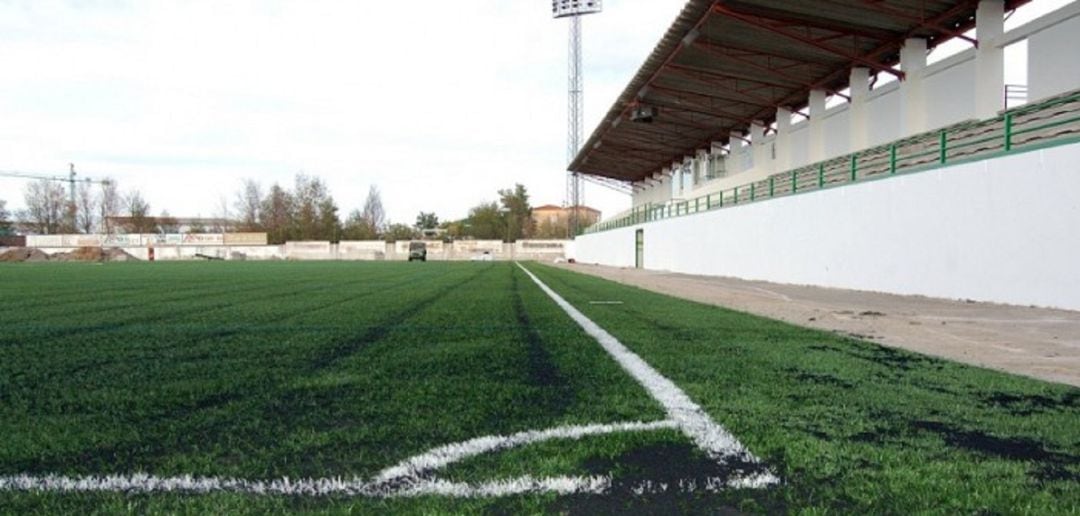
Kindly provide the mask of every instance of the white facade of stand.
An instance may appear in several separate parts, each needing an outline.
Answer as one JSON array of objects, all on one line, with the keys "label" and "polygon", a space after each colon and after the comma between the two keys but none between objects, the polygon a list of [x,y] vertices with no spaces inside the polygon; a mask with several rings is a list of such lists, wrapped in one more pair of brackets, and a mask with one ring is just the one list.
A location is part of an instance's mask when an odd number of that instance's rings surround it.
[{"label": "white facade of stand", "polygon": [[[855,67],[851,73],[851,101],[826,109],[827,91],[812,91],[805,111],[809,117],[784,125],[791,117],[778,115],[783,109],[778,109],[776,134],[755,139],[752,127],[746,127],[753,144],[748,147],[742,139],[747,133],[735,130],[729,142],[730,152],[724,163],[725,174],[712,180],[695,182],[691,189],[681,191],[678,198],[695,198],[758,180],[770,175],[853,152],[967,120],[993,117],[1004,107],[1004,46],[1028,40],[1028,71],[1029,101],[1035,101],[1080,87],[1080,60],[1072,49],[1080,48],[1080,2],[1075,2],[1003,34],[1003,0],[981,0],[976,15],[980,45],[932,64],[927,64],[924,39],[909,39],[902,50],[901,67],[908,79],[868,88],[869,70]],[[633,206],[664,204],[673,199],[673,185],[652,183],[640,189],[633,196]],[[703,159],[695,150],[688,158],[696,161]]]},{"label": "white facade of stand", "polygon": [[[644,268],[779,282],[1080,310],[1080,239],[1076,228],[1080,217],[1080,144],[1073,143],[921,172],[792,195],[584,235],[574,242],[575,257],[581,262],[630,267],[635,265],[635,231],[644,232]],[[777,108],[776,134],[766,136],[762,122],[747,126],[752,144],[747,146],[740,131],[732,131],[723,176],[695,183],[691,191],[680,191],[680,199],[692,199],[742,186],[767,176],[969,120],[994,118],[1005,107],[1003,48],[1027,40],[1029,102],[1035,102],[1080,88],[1080,1],[1004,33],[1002,0],[982,0],[977,11],[979,45],[928,65],[925,40],[909,39],[903,46],[900,67],[907,79],[869,86],[874,82],[868,70],[856,67],[850,74],[850,101],[826,108],[826,91],[814,90],[793,123],[790,109]],[[634,205],[666,203],[673,189],[662,185],[646,188],[634,197]],[[705,159],[695,149],[689,159]]]}]

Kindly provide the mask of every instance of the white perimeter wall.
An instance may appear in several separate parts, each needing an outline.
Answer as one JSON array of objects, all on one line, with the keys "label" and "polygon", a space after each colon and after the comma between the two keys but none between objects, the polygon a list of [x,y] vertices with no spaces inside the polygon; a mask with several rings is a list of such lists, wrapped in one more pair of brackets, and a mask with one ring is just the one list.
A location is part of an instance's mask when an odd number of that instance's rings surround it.
[{"label": "white perimeter wall", "polygon": [[575,255],[580,262],[633,267],[635,229],[644,228],[645,268],[671,271],[853,289],[1055,307],[1080,310],[1080,165],[1080,143],[1037,151],[713,211],[579,237],[575,244]]}]

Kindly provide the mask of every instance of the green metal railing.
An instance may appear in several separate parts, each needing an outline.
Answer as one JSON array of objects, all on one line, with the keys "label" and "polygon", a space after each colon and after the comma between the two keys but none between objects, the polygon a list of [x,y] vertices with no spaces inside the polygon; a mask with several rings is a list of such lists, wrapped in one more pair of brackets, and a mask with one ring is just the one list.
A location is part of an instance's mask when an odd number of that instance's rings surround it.
[{"label": "green metal railing", "polygon": [[933,169],[964,162],[985,159],[1007,153],[1015,153],[1080,141],[1080,89],[1042,102],[1009,110],[996,118],[975,122],[964,122],[883,145],[772,175],[762,180],[736,186],[730,189],[689,200],[638,206],[622,217],[598,223],[586,229],[585,234],[598,232],[780,197]]}]

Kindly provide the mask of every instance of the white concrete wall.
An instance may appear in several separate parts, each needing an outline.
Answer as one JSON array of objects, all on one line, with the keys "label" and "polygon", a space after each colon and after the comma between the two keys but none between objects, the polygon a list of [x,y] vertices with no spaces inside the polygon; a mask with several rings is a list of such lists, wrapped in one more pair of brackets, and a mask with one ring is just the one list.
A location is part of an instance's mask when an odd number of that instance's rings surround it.
[{"label": "white concrete wall", "polygon": [[924,95],[927,125],[928,130],[939,128],[975,117],[975,98],[972,86],[975,80],[975,53],[972,48],[927,67],[924,76]]},{"label": "white concrete wall", "polygon": [[1080,172],[1080,143],[782,198],[582,236],[576,240],[576,257],[581,262],[633,267],[635,228],[644,227],[645,267],[652,269],[854,289],[1052,307],[1080,310]]},{"label": "white concrete wall", "polygon": [[793,125],[790,134],[790,142],[791,148],[789,168],[796,168],[801,164],[807,163],[808,157],[809,133],[809,125],[805,119]]},{"label": "white concrete wall", "polygon": [[[852,152],[850,145],[850,112],[848,104],[843,104],[834,107],[827,111],[824,124],[825,144],[825,159],[831,159]],[[806,160],[793,162],[795,168],[809,164]]]},{"label": "white concrete wall", "polygon": [[869,146],[876,146],[891,142],[900,138],[900,105],[899,84],[894,82],[871,91],[867,101],[867,115],[870,131]]},{"label": "white concrete wall", "polygon": [[1080,59],[1077,55],[1077,49],[1080,49],[1080,16],[1076,16],[1031,35],[1028,39],[1029,65],[1029,100],[1036,101],[1080,87]]}]

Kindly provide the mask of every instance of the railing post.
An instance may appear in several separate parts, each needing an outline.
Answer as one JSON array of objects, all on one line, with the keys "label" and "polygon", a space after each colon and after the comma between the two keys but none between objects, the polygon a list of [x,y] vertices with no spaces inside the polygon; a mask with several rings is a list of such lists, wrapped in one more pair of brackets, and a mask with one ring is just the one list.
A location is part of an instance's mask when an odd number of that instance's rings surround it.
[{"label": "railing post", "polygon": [[770,198],[774,197],[774,177],[770,175],[769,180],[769,196]]},{"label": "railing post", "polygon": [[737,204],[738,202],[738,186],[734,187],[734,195],[733,204]]},{"label": "railing post", "polygon": [[857,155],[852,153],[850,161],[850,182],[857,182]]},{"label": "railing post", "polygon": [[1007,152],[1011,151],[1012,145],[1013,114],[1011,112],[1005,114],[1004,121],[1004,151]]},{"label": "railing post", "polygon": [[897,153],[896,144],[894,143],[890,145],[890,174],[895,174],[897,169]]},{"label": "railing post", "polygon": [[700,210],[700,196],[699,198],[695,198],[695,213],[699,212]]},{"label": "railing post", "polygon": [[825,183],[824,178],[824,163],[819,163],[818,172],[818,187],[819,189],[823,188]]},{"label": "railing post", "polygon": [[797,173],[796,171],[792,171],[791,176],[791,190],[793,194],[797,192],[798,187],[797,180]]},{"label": "railing post", "polygon": [[756,181],[750,184],[750,201],[755,201],[756,197]]},{"label": "railing post", "polygon": [[719,193],[719,207],[723,208],[721,207],[723,207],[724,194],[722,189]]},{"label": "railing post", "polygon": [[947,160],[947,134],[945,130],[941,130],[939,137],[939,161],[941,164],[945,164]]},{"label": "railing post", "polygon": [[706,199],[706,209],[707,211],[712,209],[711,202],[711,194],[707,194]]}]

